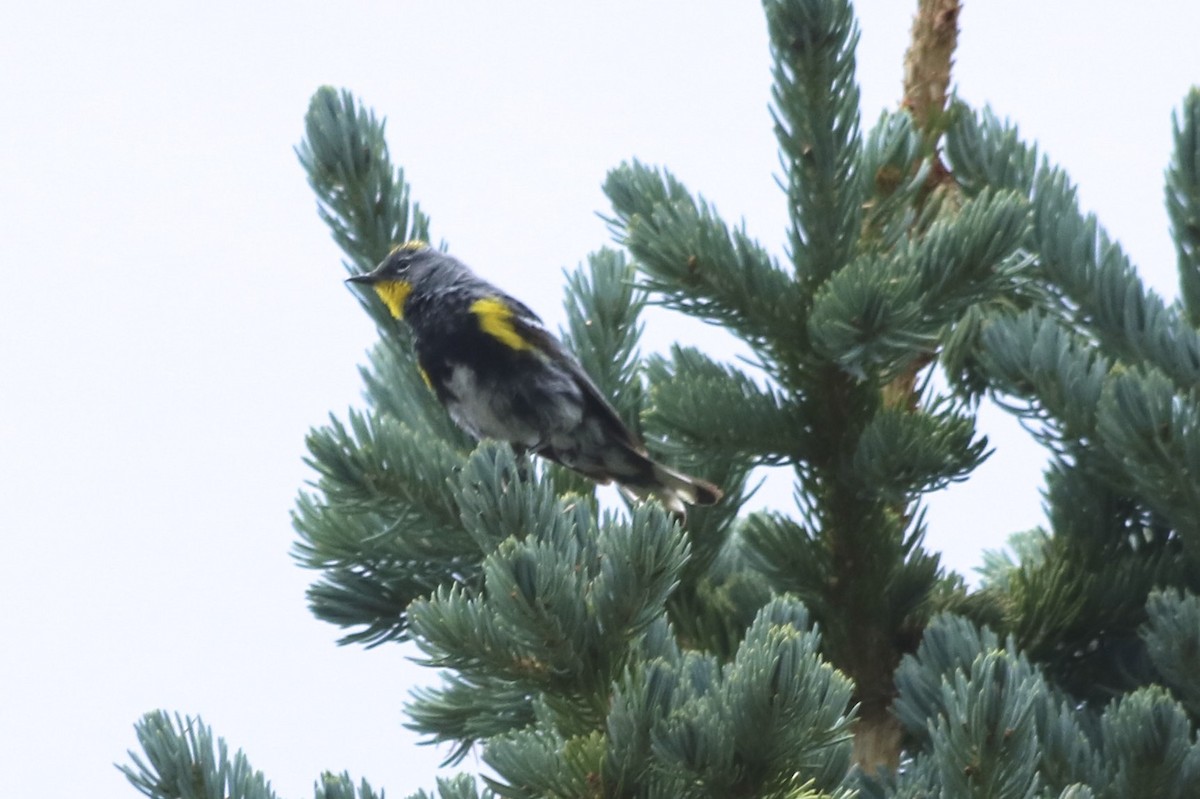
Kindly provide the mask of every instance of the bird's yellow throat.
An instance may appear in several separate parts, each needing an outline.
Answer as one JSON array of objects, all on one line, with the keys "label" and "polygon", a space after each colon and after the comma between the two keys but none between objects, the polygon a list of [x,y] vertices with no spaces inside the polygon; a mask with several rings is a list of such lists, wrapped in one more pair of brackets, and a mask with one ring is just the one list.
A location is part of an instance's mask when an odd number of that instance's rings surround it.
[{"label": "bird's yellow throat", "polygon": [[388,308],[392,316],[397,319],[403,319],[404,302],[412,290],[412,284],[401,280],[392,280],[376,283],[373,287],[377,294]]}]

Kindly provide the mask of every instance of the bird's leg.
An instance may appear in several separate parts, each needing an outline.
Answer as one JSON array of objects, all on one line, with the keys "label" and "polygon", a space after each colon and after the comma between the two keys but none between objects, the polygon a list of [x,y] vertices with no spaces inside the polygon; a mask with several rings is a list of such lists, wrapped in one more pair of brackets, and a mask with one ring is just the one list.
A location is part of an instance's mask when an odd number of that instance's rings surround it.
[{"label": "bird's leg", "polygon": [[520,446],[516,444],[511,444],[515,456],[516,466],[516,473],[517,479],[521,482],[532,482],[534,477],[533,472],[533,468],[528,448]]}]

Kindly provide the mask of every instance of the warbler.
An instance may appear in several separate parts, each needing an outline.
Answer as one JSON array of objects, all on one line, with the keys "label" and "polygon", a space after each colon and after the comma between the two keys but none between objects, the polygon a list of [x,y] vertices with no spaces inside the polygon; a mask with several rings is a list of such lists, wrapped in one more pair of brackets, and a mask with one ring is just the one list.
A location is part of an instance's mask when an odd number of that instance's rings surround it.
[{"label": "warbler", "polygon": [[347,282],[371,287],[394,318],[405,321],[414,333],[416,359],[423,377],[459,427],[477,439],[487,438],[509,442],[517,452],[530,452],[574,470],[603,485],[613,481],[630,499],[657,498],[671,511],[682,514],[685,504],[710,505],[723,496],[717,487],[651,460],[642,442],[631,432],[585,371],[528,307],[476,275],[462,262],[418,240],[399,245],[371,272],[350,277]]}]

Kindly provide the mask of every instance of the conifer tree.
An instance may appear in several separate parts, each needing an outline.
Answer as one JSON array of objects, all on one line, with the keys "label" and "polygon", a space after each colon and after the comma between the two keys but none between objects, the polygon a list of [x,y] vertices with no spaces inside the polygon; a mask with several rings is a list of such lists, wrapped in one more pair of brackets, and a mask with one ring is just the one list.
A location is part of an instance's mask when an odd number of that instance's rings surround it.
[{"label": "conifer tree", "polygon": [[[683,525],[652,503],[619,511],[598,506],[591,484],[550,464],[531,469],[502,444],[473,442],[456,429],[419,378],[407,334],[371,295],[359,299],[381,334],[362,372],[367,403],[308,436],[316,484],[297,501],[298,560],[320,574],[308,595],[314,615],[348,630],[342,642],[371,646],[413,640],[442,684],[413,694],[411,726],[450,748],[450,762],[478,750],[490,773],[442,779],[432,797],[1196,797],[1200,780],[1200,275],[1200,91],[1192,90],[1175,119],[1175,154],[1167,172],[1167,203],[1178,254],[1181,301],[1169,304],[1144,287],[1126,255],[1079,206],[1070,180],[992,111],[972,109],[948,97],[958,11],[956,0],[920,0],[906,66],[904,105],[862,132],[854,60],[858,34],[849,0],[764,0],[775,76],[773,110],[790,221],[785,258],[778,259],[665,168],[632,161],[613,168],[604,184],[616,249],[601,248],[566,278],[567,345],[658,456],[727,489],[722,504],[690,511]],[[989,555],[981,588],[972,591],[923,546],[923,497],[969,475],[988,453],[973,416],[982,401],[997,401],[1023,418],[1054,455],[1045,479],[1049,527],[1014,536],[1011,555]],[[388,154],[381,122],[350,94],[323,87],[313,98],[299,155],[350,274],[371,269],[397,241],[430,237],[432,228]],[[152,712],[137,727],[144,752],[123,768],[135,786],[151,797],[269,797],[269,785],[201,723]],[[691,346],[648,357],[640,351],[641,313],[649,301],[722,327],[749,345],[753,364],[724,363]],[[755,467],[792,470],[796,505],[757,513],[743,510]],[[316,796],[375,798],[370,785],[326,773]]]}]

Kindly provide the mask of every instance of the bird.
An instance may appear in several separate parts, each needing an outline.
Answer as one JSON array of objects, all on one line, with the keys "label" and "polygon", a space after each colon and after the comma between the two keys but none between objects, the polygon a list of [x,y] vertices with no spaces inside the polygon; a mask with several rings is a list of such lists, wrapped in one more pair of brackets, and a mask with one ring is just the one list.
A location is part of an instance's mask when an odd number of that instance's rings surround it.
[{"label": "bird", "polygon": [[631,502],[656,497],[669,511],[683,516],[686,505],[713,505],[723,496],[716,485],[668,467],[651,458],[639,437],[631,431],[579,363],[526,305],[479,277],[463,262],[421,240],[397,244],[373,270],[346,278],[348,283],[371,288],[395,320],[402,320],[412,331],[417,365],[423,379],[459,427],[477,440],[492,439],[509,443],[518,454],[531,453],[584,475],[599,484],[614,483]]}]

